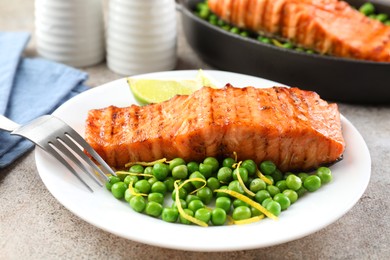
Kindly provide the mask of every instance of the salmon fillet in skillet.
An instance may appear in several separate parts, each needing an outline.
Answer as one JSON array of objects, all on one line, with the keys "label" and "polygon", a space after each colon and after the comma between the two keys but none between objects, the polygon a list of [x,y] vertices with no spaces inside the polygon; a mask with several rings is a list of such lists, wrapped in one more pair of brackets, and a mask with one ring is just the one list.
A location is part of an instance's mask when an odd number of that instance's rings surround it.
[{"label": "salmon fillet in skillet", "polygon": [[319,52],[336,56],[357,59],[385,62],[390,62],[390,27],[376,20],[366,17],[343,1],[335,0],[208,0],[209,9],[222,19],[236,26],[264,34],[278,36],[291,41],[300,46],[315,50]]},{"label": "salmon fillet in skillet", "polygon": [[89,111],[86,126],[85,138],[110,166],[122,169],[129,161],[151,161],[163,158],[172,159],[179,156],[187,161],[199,161],[208,156],[214,156],[220,158],[231,157],[235,151],[240,159],[252,159],[258,162],[265,160],[273,160],[281,171],[309,170],[321,165],[333,163],[341,158],[345,145],[341,129],[340,115],[336,104],[329,104],[313,92],[293,88],[277,87],[262,89],[252,87],[235,88],[229,84],[222,89],[216,89],[205,87],[188,96],[177,96],[165,102],[143,106],[134,105],[123,108],[113,106]]}]

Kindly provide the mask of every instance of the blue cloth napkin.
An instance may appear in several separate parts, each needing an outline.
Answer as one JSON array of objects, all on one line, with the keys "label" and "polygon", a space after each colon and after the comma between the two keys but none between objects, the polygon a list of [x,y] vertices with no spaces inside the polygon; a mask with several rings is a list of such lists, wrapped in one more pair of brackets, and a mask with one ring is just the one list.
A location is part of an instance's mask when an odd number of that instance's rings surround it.
[{"label": "blue cloth napkin", "polygon": [[[30,34],[23,32],[0,32],[0,114],[4,115],[14,121],[20,124],[26,123],[39,116],[50,113],[67,100],[89,88],[83,84],[89,76],[86,73],[59,63],[54,62],[39,58],[26,58],[22,57],[24,49],[30,38]],[[27,140],[0,130],[0,169],[5,167],[34,147],[33,143]]]}]

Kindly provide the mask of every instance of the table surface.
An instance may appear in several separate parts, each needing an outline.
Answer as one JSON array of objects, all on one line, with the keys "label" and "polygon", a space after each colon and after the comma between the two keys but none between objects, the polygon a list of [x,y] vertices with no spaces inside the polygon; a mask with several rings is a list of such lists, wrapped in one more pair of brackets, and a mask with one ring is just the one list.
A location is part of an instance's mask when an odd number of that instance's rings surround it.
[{"label": "table surface", "polygon": [[[184,258],[195,259],[253,259],[257,258],[282,259],[385,259],[390,257],[390,205],[389,201],[390,191],[390,107],[339,104],[341,113],[351,121],[365,139],[372,157],[372,173],[370,182],[363,196],[351,210],[336,222],[321,230],[304,238],[272,247],[249,250],[226,252],[199,252],[181,251],[151,246],[121,238],[90,225],[67,210],[50,194],[42,182],[36,169],[33,151],[27,154],[8,167],[0,170],[0,259],[55,259],[59,258],[76,259],[82,258],[95,259],[111,258],[116,259],[128,258],[133,259],[180,259]],[[36,56],[34,33],[33,1],[14,0],[12,1],[0,1],[0,31],[28,31],[32,33],[32,38],[26,50],[26,56]],[[182,29],[178,20],[179,29],[177,70],[188,69],[213,69],[198,58],[188,45],[182,34]],[[123,77],[112,72],[103,63],[92,67],[81,68],[89,74],[88,85],[93,87]]]}]

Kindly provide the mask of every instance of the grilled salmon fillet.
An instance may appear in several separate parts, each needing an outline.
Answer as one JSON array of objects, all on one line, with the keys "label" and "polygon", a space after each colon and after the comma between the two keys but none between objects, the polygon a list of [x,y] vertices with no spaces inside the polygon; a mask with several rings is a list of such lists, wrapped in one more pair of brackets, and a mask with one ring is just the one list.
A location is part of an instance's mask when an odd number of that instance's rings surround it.
[{"label": "grilled salmon fillet", "polygon": [[239,27],[248,29],[261,34],[272,35],[289,40],[299,46],[315,50],[321,53],[341,57],[382,62],[390,62],[390,26],[385,25],[378,21],[368,18],[343,1],[335,0],[208,0],[209,9],[223,20]]},{"label": "grilled salmon fillet", "polygon": [[220,158],[231,157],[235,151],[240,159],[252,159],[258,162],[271,159],[282,171],[309,170],[325,164],[333,163],[341,158],[345,145],[341,128],[340,115],[336,104],[329,104],[323,100],[314,92],[301,90],[297,88],[277,87],[262,89],[252,87],[236,88],[228,84],[222,90],[205,87],[188,96],[177,96],[166,102],[144,106],[133,105],[129,107],[121,108],[113,106],[101,109],[90,110],[86,122],[85,139],[111,167],[123,168],[126,163],[138,161],[151,161],[163,158],[171,159],[180,157],[188,161],[200,161],[209,156]]}]

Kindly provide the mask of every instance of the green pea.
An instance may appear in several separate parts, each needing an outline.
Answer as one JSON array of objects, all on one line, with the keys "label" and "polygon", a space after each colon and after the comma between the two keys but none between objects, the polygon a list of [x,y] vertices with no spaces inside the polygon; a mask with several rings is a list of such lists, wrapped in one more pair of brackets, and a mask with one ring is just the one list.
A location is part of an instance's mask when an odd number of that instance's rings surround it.
[{"label": "green pea", "polygon": [[307,177],[304,182],[303,184],[304,188],[308,190],[309,192],[313,192],[317,190],[321,187],[321,180],[318,176],[314,175],[310,175],[312,176]]},{"label": "green pea", "polygon": [[134,188],[138,189],[140,193],[144,193],[147,194],[149,193],[151,188],[151,184],[147,181],[149,180],[142,179],[135,183]]},{"label": "green pea", "polygon": [[194,172],[199,171],[199,164],[196,162],[189,162],[187,165],[188,171],[190,174]]},{"label": "green pea", "polygon": [[258,191],[255,195],[255,199],[258,203],[262,203],[265,199],[270,198],[271,198],[271,197],[270,193],[266,190],[262,190]]},{"label": "green pea", "polygon": [[187,178],[188,174],[188,169],[186,165],[176,165],[172,170],[172,177],[176,179],[183,179]]},{"label": "green pea", "polygon": [[234,159],[229,157],[227,158],[226,158],[223,160],[222,165],[223,167],[227,167],[231,169],[232,169],[234,164],[236,163]]},{"label": "green pea", "polygon": [[146,200],[141,196],[134,196],[130,199],[129,203],[131,208],[137,212],[143,212],[146,207]]},{"label": "green pea", "polygon": [[248,206],[250,205],[245,202],[239,199],[234,199],[233,204],[233,208],[236,208],[240,206],[245,206],[250,207]]},{"label": "green pea", "polygon": [[230,32],[234,33],[235,34],[239,34],[240,33],[240,29],[236,27],[232,27],[230,30]]},{"label": "green pea", "polygon": [[271,175],[274,180],[274,182],[278,182],[278,181],[283,179],[283,177],[284,177],[282,172],[278,169],[276,169],[272,175]]},{"label": "green pea", "polygon": [[214,25],[217,25],[218,18],[215,14],[211,14],[208,19],[209,22]]},{"label": "green pea", "polygon": [[249,35],[248,31],[242,31],[238,34],[240,34],[240,36],[244,37],[248,37]]},{"label": "green pea", "polygon": [[160,193],[149,193],[148,196],[148,201],[152,201],[162,204],[164,203],[164,195]]},{"label": "green pea", "polygon": [[288,188],[287,185],[287,184],[286,180],[280,180],[276,182],[275,186],[278,187],[281,192],[282,192]]},{"label": "green pea", "polygon": [[298,177],[302,179],[301,180],[303,183],[305,179],[309,176],[311,176],[309,174],[302,172],[303,173],[299,173],[298,176]]},{"label": "green pea", "polygon": [[253,217],[263,215],[263,214],[260,210],[256,209],[258,208],[250,207],[251,212],[251,216]]},{"label": "green pea", "polygon": [[127,176],[126,176],[123,182],[127,185],[128,185],[132,182],[133,184],[137,182],[139,180],[138,176],[133,175],[129,175]]},{"label": "green pea", "polygon": [[[217,196],[217,198],[220,197],[226,197],[230,198],[230,195],[226,193],[222,192],[217,192],[216,198]],[[228,186],[224,185],[220,187],[219,190],[224,190],[228,189]]]},{"label": "green pea", "polygon": [[274,196],[273,200],[279,203],[281,207],[281,209],[282,211],[287,209],[291,204],[291,202],[289,198],[284,194],[283,193],[279,193]]},{"label": "green pea", "polygon": [[109,178],[108,182],[106,182],[106,186],[107,190],[110,190],[110,192],[113,184],[121,181],[121,179],[119,177],[111,175],[112,176],[107,177]]},{"label": "green pea", "polygon": [[197,210],[196,209],[194,217],[199,220],[204,221],[202,222],[208,223],[210,221],[211,217],[211,213],[208,209],[204,208],[201,208]]},{"label": "green pea", "polygon": [[232,179],[233,178],[232,175],[233,172],[232,169],[226,166],[224,166],[218,170],[217,177],[220,182],[225,183],[229,183]]},{"label": "green pea", "polygon": [[156,182],[159,181],[154,177],[152,177],[148,179],[147,180],[151,186]]},{"label": "green pea", "polygon": [[267,189],[267,190],[271,196],[272,197],[276,195],[277,193],[281,193],[280,192],[279,188],[273,185],[268,185],[266,189]]},{"label": "green pea", "polygon": [[207,179],[207,187],[209,187],[213,192],[216,188],[217,190],[220,186],[220,183],[218,179],[215,177],[211,177]]},{"label": "green pea", "polygon": [[129,172],[136,173],[143,173],[144,171],[144,167],[141,165],[135,164],[137,165],[133,165],[129,168]]},{"label": "green pea", "polygon": [[303,196],[307,191],[307,190],[302,184],[302,187],[296,191],[296,192],[298,196],[298,198]]},{"label": "green pea", "polygon": [[248,172],[249,177],[250,176],[254,176],[255,175],[257,170],[257,166],[255,162],[252,160],[246,160],[242,162],[241,167],[245,168]]},{"label": "green pea", "polygon": [[245,206],[239,206],[233,210],[232,217],[235,220],[242,220],[247,219],[251,217],[251,211],[249,207]]},{"label": "green pea", "polygon": [[388,15],[384,13],[381,13],[377,15],[376,18],[377,20],[383,23],[390,17]]},{"label": "green pea", "polygon": [[231,26],[227,24],[221,27],[221,28],[226,31],[229,31],[231,27]]},{"label": "green pea", "polygon": [[[187,208],[188,206],[187,202],[185,200],[181,199],[179,199],[180,204],[183,209]],[[171,207],[177,209],[178,204],[177,206],[176,201],[173,202]]]},{"label": "green pea", "polygon": [[270,197],[271,198],[267,198],[264,200],[263,201],[261,204],[263,207],[266,207],[268,204],[269,203],[273,201],[274,200]]},{"label": "green pea", "polygon": [[224,210],[227,214],[228,213],[230,212],[232,203],[230,198],[226,197],[218,197],[217,199],[216,197],[215,206],[216,208],[220,208]]},{"label": "green pea", "polygon": [[283,195],[284,193],[289,199],[291,203],[292,204],[296,202],[298,198],[298,196],[297,192],[289,189],[287,189],[283,191]]},{"label": "green pea", "polygon": [[[189,225],[193,223],[192,222],[186,219],[181,215],[179,215],[179,217],[180,223]],[[190,216],[194,216],[194,212],[191,210],[187,208],[183,210],[185,211],[184,212],[188,215]]]},{"label": "green pea", "polygon": [[185,165],[187,163],[183,160],[185,159],[179,158],[175,158],[170,161],[169,162],[169,170],[172,171],[174,167],[175,168],[177,166],[181,165]]},{"label": "green pea", "polygon": [[218,26],[222,27],[226,25],[226,24],[222,19],[218,19],[217,24]]},{"label": "green pea", "polygon": [[[180,199],[184,199],[185,201],[185,199],[188,194],[187,190],[183,188],[179,189],[179,197]],[[172,197],[171,195],[172,200],[175,200],[176,198],[176,190],[175,188],[172,192]]]},{"label": "green pea", "polygon": [[248,177],[249,178],[248,172],[246,168],[241,167],[239,168],[234,170],[232,175],[234,180],[238,180],[237,173],[238,175],[238,171],[239,173],[241,178],[244,184],[245,182],[245,185],[248,181]]},{"label": "green pea", "polygon": [[257,40],[263,43],[267,44],[271,44],[271,40],[269,38],[261,36],[260,36],[256,38],[258,39]]},{"label": "green pea", "polygon": [[214,208],[211,213],[211,220],[212,224],[217,226],[222,225],[226,222],[227,214],[226,216],[226,211],[220,208]]},{"label": "green pea", "polygon": [[295,191],[299,189],[302,185],[302,179],[297,176],[293,174],[290,174],[286,179],[286,183],[288,188],[293,190]]},{"label": "green pea", "polygon": [[203,208],[204,208],[204,203],[200,200],[192,200],[192,201],[188,203],[188,209],[193,210],[191,211],[196,212],[198,209]]},{"label": "green pea", "polygon": [[319,167],[316,172],[317,176],[321,179],[321,183],[324,184],[326,184],[332,181],[333,177],[332,178],[331,170],[327,167]]},{"label": "green pea", "polygon": [[156,179],[162,181],[166,179],[170,171],[169,168],[169,166],[163,163],[155,163],[153,167],[153,174]]},{"label": "green pea", "polygon": [[236,180],[232,181],[231,181],[228,186],[228,189],[239,193],[242,194],[244,194],[244,191],[240,183]]},{"label": "green pea", "polygon": [[383,23],[387,26],[390,26],[390,20],[388,20]]},{"label": "green pea", "polygon": [[166,186],[163,182],[159,181],[156,181],[156,182],[152,184],[151,188],[151,192],[155,193],[156,192],[160,193],[164,195],[167,191],[167,187]]},{"label": "green pea", "polygon": [[162,182],[165,184],[165,185],[168,192],[172,192],[174,189],[174,181],[175,181],[173,177],[168,177],[167,179]]},{"label": "green pea", "polygon": [[[151,166],[147,166],[144,170],[144,174],[151,175],[153,176],[153,167]],[[143,177],[146,179],[148,179],[152,177],[146,176]]]},{"label": "green pea", "polygon": [[270,180],[272,186],[275,182],[272,176],[270,175],[264,175],[266,178]]},{"label": "green pea", "polygon": [[129,187],[123,182],[117,182],[113,184],[112,183],[111,191],[113,195],[115,198],[120,199],[124,198],[125,190]]},{"label": "green pea", "polygon": [[264,161],[260,163],[260,171],[265,175],[272,175],[276,169],[276,165],[271,161]]},{"label": "green pea", "polygon": [[216,172],[219,168],[219,163],[217,159],[213,157],[208,157],[204,159],[203,164],[211,165],[212,167],[212,172]]},{"label": "green pea", "polygon": [[213,170],[213,166],[209,164],[200,163],[199,166],[199,172],[206,178],[207,178],[211,177]]},{"label": "green pea", "polygon": [[280,215],[281,211],[281,206],[278,202],[274,201],[270,201],[266,206],[266,209],[272,213],[273,215],[278,216]]},{"label": "green pea", "polygon": [[171,208],[163,208],[161,218],[162,216],[162,220],[167,222],[174,223],[177,221],[179,214],[177,209]]},{"label": "green pea", "polygon": [[[130,189],[126,189],[124,196],[125,201],[130,202],[130,200],[133,196],[134,198],[134,195],[131,191]],[[139,191],[135,188],[133,189],[135,193],[139,193]]]},{"label": "green pea", "polygon": [[249,186],[250,190],[254,193],[256,193],[261,190],[265,190],[266,188],[266,184],[263,180],[259,178],[256,178],[251,181]]},{"label": "green pea", "polygon": [[213,193],[211,189],[207,186],[200,189],[196,192],[196,194],[202,201],[205,205],[211,204],[210,203],[213,197]]},{"label": "green pea", "polygon": [[157,217],[159,217],[161,215],[163,208],[163,206],[162,205],[158,203],[153,201],[148,201],[145,208],[145,213],[150,216]]},{"label": "green pea", "polygon": [[282,47],[288,49],[292,49],[294,47],[292,43],[288,42],[284,42],[286,43],[283,43]]},{"label": "green pea", "polygon": [[[202,174],[198,171],[196,171],[191,174],[189,178],[191,179],[194,178],[200,178],[204,180],[206,180],[206,179],[203,174]],[[203,186],[204,184],[203,182],[199,181],[191,181],[192,185],[196,188],[198,189],[199,188]]]},{"label": "green pea", "polygon": [[366,3],[364,3],[359,9],[360,12],[367,16],[375,13],[375,7],[372,3],[368,2]]},{"label": "green pea", "polygon": [[199,200],[201,199],[197,196],[192,194],[188,194],[186,198],[186,203],[188,204],[193,200]]}]

